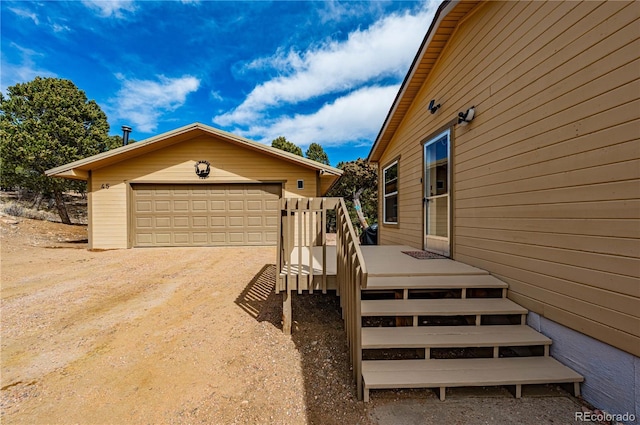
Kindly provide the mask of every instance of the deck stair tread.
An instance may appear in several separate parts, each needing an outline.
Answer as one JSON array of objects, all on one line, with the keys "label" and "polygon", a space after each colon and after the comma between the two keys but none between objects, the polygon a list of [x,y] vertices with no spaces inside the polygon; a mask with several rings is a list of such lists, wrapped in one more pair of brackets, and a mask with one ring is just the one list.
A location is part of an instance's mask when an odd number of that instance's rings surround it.
[{"label": "deck stair tread", "polygon": [[471,299],[405,299],[383,300],[361,300],[361,316],[442,316],[465,315],[488,315],[526,314],[527,310],[514,302],[504,298],[475,298]]},{"label": "deck stair tread", "polygon": [[440,276],[407,276],[385,277],[369,277],[367,283],[367,290],[371,290],[382,289],[386,290],[391,289],[450,289],[473,288],[507,288],[508,284],[488,274],[480,275]]},{"label": "deck stair tread", "polygon": [[363,376],[366,388],[422,388],[447,387],[509,385],[583,382],[584,378],[552,357],[539,357],[460,359],[398,360],[380,360],[362,361]]},{"label": "deck stair tread", "polygon": [[528,326],[516,325],[491,325],[487,326],[439,326],[399,327],[362,327],[362,349],[403,348],[436,348],[518,346],[549,345],[553,342],[547,337]]}]

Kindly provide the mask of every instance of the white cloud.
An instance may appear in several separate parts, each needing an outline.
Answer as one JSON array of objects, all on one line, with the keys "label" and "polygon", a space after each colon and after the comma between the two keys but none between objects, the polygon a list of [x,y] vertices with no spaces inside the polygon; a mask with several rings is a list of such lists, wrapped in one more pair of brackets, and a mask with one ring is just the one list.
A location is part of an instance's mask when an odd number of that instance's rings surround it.
[{"label": "white cloud", "polygon": [[23,18],[31,19],[35,24],[35,25],[39,25],[39,21],[37,16],[35,13],[25,9],[15,8],[9,8],[9,10],[18,16],[22,17]]},{"label": "white cloud", "polygon": [[113,16],[117,18],[123,18],[124,16],[123,12],[134,12],[136,8],[133,0],[82,0],[82,2],[85,6],[98,12],[101,16],[106,17]]},{"label": "white cloud", "polygon": [[213,89],[210,93],[210,96],[213,101],[220,102],[224,100],[224,99],[220,93],[219,91],[213,91]]},{"label": "white cloud", "polygon": [[54,24],[51,24],[51,28],[52,28],[54,32],[58,33],[62,32],[66,32],[71,31],[71,28],[69,26],[56,23],[52,23]]},{"label": "white cloud", "polygon": [[184,105],[189,94],[196,91],[200,85],[200,80],[192,76],[186,76],[179,78],[169,78],[159,75],[157,80],[145,80],[125,79],[120,73],[115,76],[122,81],[122,87],[119,91],[116,99],[112,100],[110,108],[114,116],[135,127],[137,131],[147,133],[152,132],[156,129],[158,121],[165,113],[173,111]]},{"label": "white cloud", "polygon": [[45,55],[30,49],[21,47],[12,42],[11,47],[19,51],[21,59],[19,63],[11,63],[6,60],[6,53],[2,56],[1,67],[2,71],[0,74],[0,89],[2,93],[6,93],[7,88],[18,83],[24,83],[33,80],[36,76],[47,77],[56,77],[56,74],[47,70],[39,68],[36,64],[34,58]]},{"label": "white cloud", "polygon": [[322,24],[332,21],[340,21],[352,17],[357,17],[369,13],[373,10],[380,10],[382,7],[382,2],[378,1],[358,2],[346,2],[335,0],[326,0],[321,3],[321,7],[318,10],[318,15]]},{"label": "white cloud", "polygon": [[[40,21],[36,12],[33,12],[30,10],[22,8],[11,8],[10,6],[9,10],[18,16],[23,18],[32,20],[36,26],[40,26]],[[59,33],[65,31],[71,31],[71,28],[69,26],[56,23],[52,21],[51,17],[46,17],[47,24],[55,33]]]},{"label": "white cloud", "polygon": [[257,85],[237,108],[215,117],[213,121],[222,126],[246,124],[262,117],[264,111],[282,104],[293,104],[329,94],[337,94],[375,83],[386,77],[394,77],[399,80],[403,77],[427,29],[437,5],[434,1],[415,14],[407,13],[390,15],[378,21],[365,30],[360,29],[350,33],[346,41],[329,41],[304,52],[280,50],[272,57],[258,59],[246,66],[250,68],[270,68],[286,74]]},{"label": "white cloud", "polygon": [[283,117],[275,121],[260,125],[252,126],[246,131],[236,129],[234,132],[267,144],[275,138],[283,135],[305,149],[312,142],[320,143],[323,147],[343,145],[346,141],[354,143],[370,144],[375,137],[399,88],[399,84],[385,87],[376,86],[363,88],[339,98],[332,103],[326,104],[313,114],[305,115],[296,115],[292,117]]}]

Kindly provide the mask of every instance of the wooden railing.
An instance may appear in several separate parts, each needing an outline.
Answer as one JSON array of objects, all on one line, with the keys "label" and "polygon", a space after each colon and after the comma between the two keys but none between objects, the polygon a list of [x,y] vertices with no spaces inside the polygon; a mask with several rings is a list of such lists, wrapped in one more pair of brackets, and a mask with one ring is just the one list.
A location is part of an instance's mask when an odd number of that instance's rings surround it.
[{"label": "wooden railing", "polygon": [[368,275],[362,252],[347,209],[344,201],[341,197],[336,209],[337,231],[337,269],[338,291],[346,332],[354,378],[356,382],[358,399],[361,400],[363,392],[362,383],[361,315],[361,289],[367,288],[367,279]]},{"label": "wooden railing", "polygon": [[[327,288],[327,211],[335,209],[337,230],[336,241],[336,267],[337,293],[340,297],[340,304],[345,327],[354,377],[356,381],[358,398],[362,399],[361,300],[361,289],[366,288],[368,274],[357,236],[352,225],[346,205],[342,198],[286,198],[281,200],[281,219],[279,223],[279,234],[277,260],[279,272],[277,276],[276,293],[283,291],[283,331],[290,335],[292,326],[291,293],[296,292],[301,293],[305,288],[312,294],[315,286],[314,273],[321,273],[315,278],[322,279],[319,288],[326,294]],[[314,247],[316,252],[317,267],[314,271]]]},{"label": "wooden railing", "polygon": [[327,290],[327,252],[326,247],[327,243],[326,234],[327,211],[335,209],[341,198],[282,198],[281,203],[281,214],[277,261],[279,268],[285,274],[277,281],[276,292],[288,289],[300,293],[307,288],[312,294],[314,289],[314,269],[313,254],[316,253],[317,267],[321,274],[321,289],[324,294]]},{"label": "wooden railing", "polygon": [[[276,286],[276,294],[283,290],[283,330],[285,334],[290,334],[292,325],[291,292],[297,291],[299,293],[306,289],[313,293],[317,279],[320,279],[320,289],[323,293],[327,292],[327,260],[326,237],[327,210],[334,210],[340,198],[282,198],[281,203],[281,218],[279,222],[279,233],[277,257],[278,272]],[[319,257],[317,267],[320,275],[315,276],[314,263],[314,250]]]}]

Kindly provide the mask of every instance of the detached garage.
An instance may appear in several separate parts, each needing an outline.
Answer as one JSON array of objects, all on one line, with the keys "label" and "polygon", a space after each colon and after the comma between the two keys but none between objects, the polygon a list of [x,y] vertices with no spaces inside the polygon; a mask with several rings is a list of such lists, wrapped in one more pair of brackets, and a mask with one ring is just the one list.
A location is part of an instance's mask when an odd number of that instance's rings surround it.
[{"label": "detached garage", "polygon": [[144,247],[277,245],[279,198],[284,197],[322,197],[341,174],[340,170],[207,126],[198,123],[46,171],[49,176],[84,180],[88,181],[89,246],[98,249]]}]

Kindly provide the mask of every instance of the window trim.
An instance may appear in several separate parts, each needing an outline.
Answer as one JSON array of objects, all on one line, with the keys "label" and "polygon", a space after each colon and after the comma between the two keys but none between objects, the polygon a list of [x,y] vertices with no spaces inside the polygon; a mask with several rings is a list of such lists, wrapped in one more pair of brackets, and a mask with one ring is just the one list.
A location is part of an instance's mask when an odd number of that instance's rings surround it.
[{"label": "window trim", "polygon": [[[382,172],[382,191],[383,195],[382,199],[383,209],[383,214],[382,218],[383,224],[388,225],[399,225],[399,207],[398,209],[399,203],[399,157],[390,162],[387,166],[383,167]],[[386,171],[394,166],[397,166],[396,181],[396,190],[390,193],[386,193]],[[387,198],[392,196],[396,196],[397,200],[396,215],[396,221],[387,221],[386,209],[387,207]]]}]

